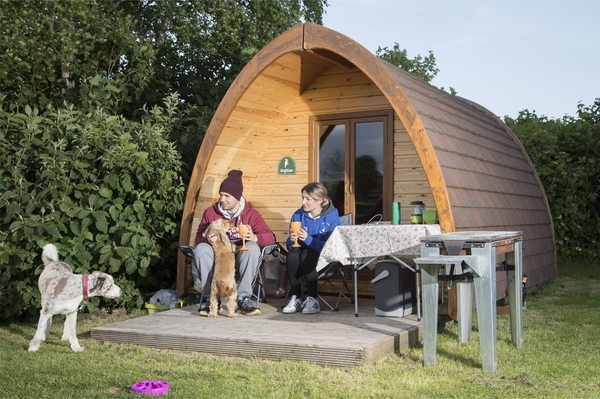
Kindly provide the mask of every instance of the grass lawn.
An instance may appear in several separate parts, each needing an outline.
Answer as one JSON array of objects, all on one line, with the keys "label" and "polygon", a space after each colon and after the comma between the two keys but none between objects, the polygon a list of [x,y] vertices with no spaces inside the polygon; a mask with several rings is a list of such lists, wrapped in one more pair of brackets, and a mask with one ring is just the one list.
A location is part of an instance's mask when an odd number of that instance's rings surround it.
[{"label": "grass lawn", "polygon": [[457,398],[600,398],[600,261],[559,261],[559,278],[536,287],[528,297],[528,310],[524,315],[524,351],[511,345],[509,316],[498,316],[498,371],[494,373],[481,371],[476,316],[471,342],[459,345],[456,325],[438,334],[437,363],[434,367],[423,367],[423,347],[414,347],[408,354],[391,356],[371,367],[341,369],[287,361],[277,362],[258,359],[241,359],[155,349],[129,345],[97,342],[89,337],[93,327],[147,314],[138,310],[131,313],[119,312],[107,315],[99,311],[79,316],[77,329],[80,344],[86,348],[84,352],[74,353],[67,342],[60,341],[64,318],[55,316],[49,339],[34,354],[27,351],[28,345],[35,332],[36,323],[18,323],[0,326],[0,398],[131,398],[130,386],[139,381],[160,380],[169,382],[170,390],[163,398]]}]

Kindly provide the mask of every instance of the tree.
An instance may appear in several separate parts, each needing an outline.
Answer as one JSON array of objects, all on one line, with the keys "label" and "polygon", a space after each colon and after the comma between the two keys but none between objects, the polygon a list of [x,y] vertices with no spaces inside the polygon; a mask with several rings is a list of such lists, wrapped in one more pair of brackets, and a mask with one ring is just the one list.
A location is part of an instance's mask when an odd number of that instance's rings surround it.
[{"label": "tree", "polygon": [[265,45],[295,24],[303,20],[321,23],[326,0],[191,0],[187,1],[167,0],[118,1],[110,0],[66,1],[32,0],[3,2],[0,11],[0,25],[4,27],[0,35],[0,93],[8,96],[7,101],[32,106],[61,105],[65,99],[80,107],[80,89],[85,81],[98,76],[107,81],[103,88],[95,87],[98,100],[111,99],[118,106],[110,105],[114,112],[133,115],[144,105],[160,105],[168,94],[179,92],[182,101],[215,109],[228,87],[247,62]]},{"label": "tree", "polygon": [[146,38],[138,36],[131,28],[134,24],[134,19],[119,9],[117,2],[105,0],[87,1],[4,1],[0,10],[0,24],[3,28],[0,34],[0,93],[7,96],[6,101],[13,104],[45,107],[52,103],[59,107],[65,100],[80,107],[82,97],[87,98],[86,81],[96,76],[105,80],[107,84],[94,88],[93,96],[98,100],[109,100],[114,104],[110,108],[117,111],[140,95],[140,90],[151,78],[153,73],[151,63],[154,58],[154,51]]},{"label": "tree", "polygon": [[321,173],[320,180],[327,188],[329,196],[332,197],[337,194],[337,189],[339,182],[343,182],[345,178],[345,156],[343,151],[336,147],[331,151],[326,154],[323,160],[320,173]]},{"label": "tree", "polygon": [[355,162],[356,198],[357,202],[369,202],[374,204],[380,198],[383,186],[383,174],[378,170],[379,162],[371,155],[365,154],[357,157]]},{"label": "tree", "polygon": [[566,116],[561,119],[549,119],[544,116],[539,116],[526,110],[522,111],[516,119],[505,117],[505,122],[520,140],[530,157],[542,182],[551,211],[557,244],[557,250],[560,255],[569,256],[581,255],[596,258],[600,256],[600,98],[591,106],[578,105],[577,117]]},{"label": "tree", "polygon": [[408,72],[422,79],[427,82],[430,82],[437,74],[439,70],[436,66],[435,56],[431,50],[429,51],[429,55],[423,59],[419,53],[413,60],[409,59],[407,53],[407,49],[400,50],[398,43],[395,43],[393,49],[378,47],[376,54],[376,56],[399,67]]},{"label": "tree", "polygon": [[[408,58],[407,51],[406,49],[400,50],[399,44],[395,42],[393,49],[377,47],[376,56],[422,79],[427,82],[429,82],[438,74],[439,70],[436,65],[436,60],[432,50],[429,51],[429,55],[424,58],[419,54],[412,60]],[[456,90],[451,87],[449,89],[451,94],[455,96]],[[445,90],[443,86],[441,89]]]},{"label": "tree", "polygon": [[165,0],[144,0],[120,3],[122,10],[136,19],[135,29],[139,36],[151,41],[158,57],[154,65],[155,77],[145,89],[140,101],[150,104],[159,103],[167,93],[177,91],[185,102],[215,109],[230,85],[244,66],[259,50],[293,25],[303,20],[322,23],[323,8],[327,5],[326,0],[191,0],[187,1]]},{"label": "tree", "polygon": [[[117,1],[112,0],[64,1],[37,0],[3,2],[0,11],[0,23],[3,29],[0,35],[0,94],[6,95],[5,101],[13,106],[39,107],[41,113],[50,103],[59,108],[65,101],[82,110],[100,107],[107,112],[136,120],[141,117],[140,109],[161,104],[168,95],[177,92],[182,102],[199,107],[188,107],[186,121],[175,128],[170,137],[182,155],[184,164],[192,166],[211,118],[225,92],[246,63],[263,47],[293,25],[303,20],[321,23],[326,0],[193,0],[185,1],[167,0]],[[184,168],[184,180],[191,174]]]}]

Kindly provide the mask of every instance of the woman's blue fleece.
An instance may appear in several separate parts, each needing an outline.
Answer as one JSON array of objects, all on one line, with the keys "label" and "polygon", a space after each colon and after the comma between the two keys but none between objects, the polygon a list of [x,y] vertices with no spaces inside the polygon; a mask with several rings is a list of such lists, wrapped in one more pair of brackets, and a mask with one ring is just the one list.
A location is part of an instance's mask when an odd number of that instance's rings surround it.
[{"label": "woman's blue fleece", "polygon": [[[327,240],[335,228],[340,224],[338,210],[332,204],[329,198],[329,203],[318,216],[314,219],[300,207],[291,217],[291,221],[298,221],[302,222],[302,227],[308,234],[306,241],[297,240],[302,247],[307,247],[319,253],[320,253]],[[286,244],[288,250],[290,250],[294,242],[288,237]]]}]

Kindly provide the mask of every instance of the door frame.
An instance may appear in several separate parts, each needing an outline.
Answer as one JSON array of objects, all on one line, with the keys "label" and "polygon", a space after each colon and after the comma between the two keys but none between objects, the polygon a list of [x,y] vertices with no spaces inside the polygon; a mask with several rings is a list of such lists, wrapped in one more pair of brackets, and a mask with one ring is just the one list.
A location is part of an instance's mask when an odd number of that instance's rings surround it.
[{"label": "door frame", "polygon": [[[378,120],[383,120],[383,216],[383,220],[392,221],[392,207],[394,191],[393,183],[394,179],[394,109],[384,109],[382,110],[334,114],[314,115],[309,117],[309,181],[313,182],[318,181],[319,171],[319,131],[318,126],[323,125],[325,121],[331,124],[346,125],[348,126],[350,134],[354,133],[354,123],[364,121],[355,121],[358,119],[365,119],[365,122],[372,122]],[[350,181],[353,180],[353,176],[347,176],[350,166],[350,157],[346,155],[345,166],[346,173],[345,180],[345,193],[349,192]],[[346,140],[345,145],[346,154],[351,154],[355,155],[354,143],[351,143]],[[345,204],[354,207],[354,202],[352,199],[351,204]],[[355,187],[351,187],[352,191]]]}]

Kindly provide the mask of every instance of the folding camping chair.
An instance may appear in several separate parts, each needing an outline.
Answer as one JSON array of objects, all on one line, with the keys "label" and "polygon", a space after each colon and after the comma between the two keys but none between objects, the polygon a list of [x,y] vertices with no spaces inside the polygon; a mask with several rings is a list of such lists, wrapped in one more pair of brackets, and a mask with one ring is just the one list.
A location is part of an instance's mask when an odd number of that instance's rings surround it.
[{"label": "folding camping chair", "polygon": [[[258,307],[262,295],[262,301],[266,303],[266,292],[264,283],[261,272],[261,267],[264,261],[264,256],[270,254],[279,247],[276,243],[272,245],[261,247],[261,252],[259,260],[257,264],[257,268],[255,272],[255,276],[251,286],[253,287],[258,285],[258,290],[251,295],[256,298],[256,307]],[[191,265],[197,272],[198,276],[200,276],[200,272],[195,262],[194,252],[192,246],[183,245],[179,246],[180,251],[184,254],[186,265]],[[202,305],[204,294],[202,291],[199,304]]]},{"label": "folding camping chair", "polygon": [[[353,303],[353,297],[347,284],[347,279],[350,274],[350,269],[352,265],[344,265],[339,262],[332,262],[319,271],[318,277],[319,283],[317,290],[317,297],[333,311],[338,311],[339,303],[342,297],[343,297],[351,303]],[[334,308],[328,301],[327,302],[319,292],[326,285],[330,286],[338,293],[336,303]],[[340,225],[346,226],[352,224],[352,214],[349,214],[340,216]],[[332,281],[338,274],[341,279],[342,283],[341,287],[336,286]],[[278,243],[280,251],[287,255],[287,251]],[[283,307],[288,302],[289,292],[288,290]],[[344,287],[346,290],[346,295],[344,292]]]}]

